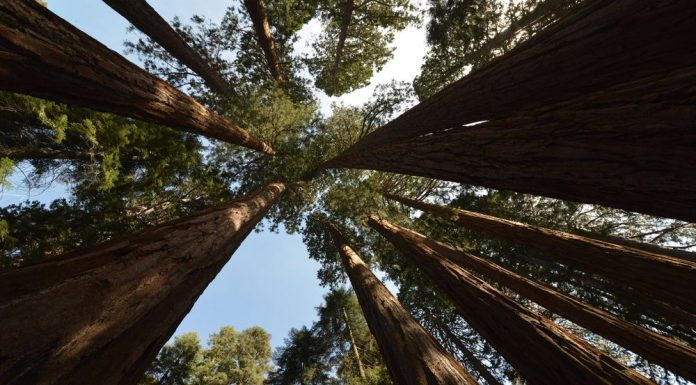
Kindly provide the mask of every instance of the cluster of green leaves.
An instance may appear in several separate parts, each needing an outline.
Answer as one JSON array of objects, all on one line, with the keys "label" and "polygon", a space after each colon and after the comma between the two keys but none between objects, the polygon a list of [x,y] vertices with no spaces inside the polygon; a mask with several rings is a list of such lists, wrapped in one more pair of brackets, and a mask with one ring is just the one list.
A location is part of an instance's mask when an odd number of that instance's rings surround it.
[{"label": "cluster of green leaves", "polygon": [[176,337],[173,342],[163,347],[139,384],[144,385],[226,385],[230,384],[249,385],[263,385],[265,376],[270,369],[271,350],[270,343],[270,335],[263,329],[259,327],[254,327],[238,332],[232,327],[224,326],[216,333],[211,334],[206,347],[201,345],[198,335],[194,332],[186,333]]},{"label": "cluster of green leaves", "polygon": [[[269,374],[267,384],[272,385],[315,385],[335,384],[386,385],[391,383],[375,341],[370,332],[354,293],[346,289],[338,288],[328,293],[324,298],[324,303],[317,308],[318,320],[310,327],[305,326],[300,329],[292,329],[284,345],[275,352],[274,358],[277,368]],[[360,374],[360,364],[363,368],[364,378]]]}]

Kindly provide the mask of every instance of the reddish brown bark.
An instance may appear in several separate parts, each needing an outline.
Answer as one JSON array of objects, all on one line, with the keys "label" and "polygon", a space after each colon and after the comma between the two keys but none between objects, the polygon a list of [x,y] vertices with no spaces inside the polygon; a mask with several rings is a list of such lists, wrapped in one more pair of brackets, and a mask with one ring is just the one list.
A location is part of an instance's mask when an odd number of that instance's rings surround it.
[{"label": "reddish brown bark", "polygon": [[604,276],[613,282],[618,282],[641,291],[646,295],[677,306],[686,311],[696,309],[696,299],[692,293],[696,293],[696,263],[691,261],[597,240],[582,236],[508,220],[476,212],[436,205],[390,194],[384,194],[388,198],[409,206],[449,220],[455,224],[520,245],[541,251],[536,257],[576,266],[586,271]]},{"label": "reddish brown bark", "polygon": [[212,69],[206,61],[188,45],[178,33],[144,0],[104,0],[111,8],[115,10],[141,31],[164,48],[168,52],[203,78],[212,89],[223,95],[231,94],[232,90],[229,85],[216,71]]},{"label": "reddish brown bark", "polygon": [[364,314],[369,328],[377,342],[393,382],[400,385],[450,384],[455,385],[468,384],[473,385],[477,384],[471,375],[448,353],[433,338],[384,286],[357,254],[352,249],[337,229],[329,224],[328,229],[332,236],[337,247],[347,273]]},{"label": "reddish brown bark", "polygon": [[280,65],[280,61],[277,53],[275,41],[273,40],[268,20],[265,11],[263,0],[244,0],[244,4],[251,19],[253,24],[257,40],[264,53],[269,70],[274,79],[279,82],[284,81]]},{"label": "reddish brown bark", "polygon": [[284,184],[271,184],[255,194],[183,219],[167,223],[81,251],[74,252],[0,275],[0,353],[0,383],[9,385],[22,384],[104,384],[133,385],[138,381],[152,360],[200,295],[271,206],[278,200],[285,188]]},{"label": "reddish brown bark", "polygon": [[325,167],[362,168],[435,178],[505,190],[509,190],[575,201],[593,203],[689,221],[696,219],[696,178],[691,178],[692,170],[696,169],[696,132],[693,128],[696,108],[696,66],[667,75],[644,79],[543,109],[532,111],[523,116],[444,131],[362,153],[345,155],[328,162]]},{"label": "reddish brown bark", "polygon": [[696,64],[696,51],[685,48],[696,46],[696,8],[690,0],[671,0],[647,3],[641,0],[616,0],[612,1],[590,0],[571,14],[538,33],[508,53],[457,81],[366,137],[347,151],[346,155],[402,140],[457,127],[474,122],[519,115],[526,110],[555,103],[646,76],[665,73]]},{"label": "reddish brown bark", "polygon": [[444,244],[433,241],[417,233],[382,220],[381,224],[392,231],[400,233],[403,238],[431,249],[443,257],[471,271],[478,273],[499,283],[553,312],[630,350],[644,358],[692,381],[696,380],[696,350],[681,343],[620,319],[606,312],[588,305],[472,254],[456,250]]},{"label": "reddish brown bark", "polygon": [[584,384],[653,384],[649,380],[547,319],[527,309],[506,296],[498,290],[479,279],[434,249],[412,236],[412,232],[403,231],[372,214],[368,223],[399,249],[445,293],[451,298],[464,318],[476,330],[532,385]]},{"label": "reddish brown bark", "polygon": [[184,93],[146,72],[60,18],[34,1],[3,1],[0,6],[0,88],[6,90],[117,114],[173,127],[236,144],[269,154],[274,152],[269,146],[253,137],[245,130],[209,110]]}]

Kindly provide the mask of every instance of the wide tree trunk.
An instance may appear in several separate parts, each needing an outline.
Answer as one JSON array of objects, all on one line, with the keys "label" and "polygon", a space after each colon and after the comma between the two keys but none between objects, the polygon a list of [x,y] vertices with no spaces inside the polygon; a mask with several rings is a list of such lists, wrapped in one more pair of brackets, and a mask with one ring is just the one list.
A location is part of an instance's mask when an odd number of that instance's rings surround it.
[{"label": "wide tree trunk", "polygon": [[537,34],[508,53],[457,81],[366,137],[347,151],[346,155],[409,138],[458,127],[475,122],[520,115],[527,110],[555,103],[592,92],[602,90],[614,85],[648,76],[667,73],[696,63],[696,51],[689,48],[696,45],[696,8],[691,0],[671,0],[647,2],[640,0],[616,0],[612,1],[590,0],[571,14]]},{"label": "wide tree trunk", "polygon": [[278,56],[275,42],[272,37],[268,20],[265,11],[263,0],[244,0],[244,4],[251,19],[258,42],[264,53],[269,70],[274,79],[281,83],[284,79],[281,69],[279,57]]},{"label": "wide tree trunk", "polygon": [[421,176],[582,202],[593,203],[689,221],[696,221],[696,178],[690,177],[696,166],[696,131],[692,128],[696,115],[696,87],[689,86],[696,83],[696,66],[662,76],[646,79],[580,98],[563,104],[529,112],[523,116],[454,129],[379,148],[369,152],[339,157],[326,163],[324,167],[362,168]]},{"label": "wide tree trunk", "polygon": [[6,90],[117,114],[173,127],[236,144],[269,154],[274,152],[268,145],[254,138],[245,130],[210,111],[187,95],[143,70],[60,18],[35,1],[1,1],[0,7],[0,89]]},{"label": "wide tree trunk", "polygon": [[439,255],[469,270],[495,281],[557,314],[634,352],[642,357],[692,381],[696,381],[696,349],[616,317],[611,314],[565,295],[472,254],[460,251],[438,242],[433,241],[420,234],[382,220],[380,224],[391,232],[398,232],[401,238],[430,249]]},{"label": "wide tree trunk", "polygon": [[393,382],[400,385],[450,384],[455,385],[468,384],[473,385],[477,384],[471,375],[449,354],[434,339],[398,301],[369,269],[369,268],[353,250],[335,227],[328,225],[328,229],[333,238],[370,329],[376,340]]},{"label": "wide tree trunk", "polygon": [[212,89],[223,95],[231,94],[232,90],[228,83],[197,53],[187,44],[184,40],[145,0],[103,0],[137,28],[161,46],[168,52],[203,78]]},{"label": "wide tree trunk", "polygon": [[284,184],[271,184],[252,195],[180,220],[170,222],[101,244],[87,250],[73,252],[0,275],[0,370],[0,383],[9,385],[30,384],[74,384],[131,385],[137,383],[159,350],[166,342],[197,299],[268,210],[279,198],[285,189]]},{"label": "wide tree trunk", "polygon": [[653,384],[645,378],[551,321],[531,311],[509,298],[501,292],[478,278],[413,236],[412,232],[403,231],[373,214],[369,220],[369,224],[399,249],[446,294],[451,298],[461,314],[473,328],[479,332],[531,385],[584,384]]},{"label": "wide tree trunk", "polygon": [[540,251],[537,257],[574,266],[588,272],[599,274],[614,282],[618,282],[641,291],[646,295],[677,306],[686,311],[693,311],[696,307],[696,299],[693,294],[696,293],[696,263],[691,261],[597,240],[590,238],[513,221],[471,211],[435,205],[391,194],[384,194],[388,198],[406,205],[449,220],[453,223],[487,235],[496,237],[518,245]]}]

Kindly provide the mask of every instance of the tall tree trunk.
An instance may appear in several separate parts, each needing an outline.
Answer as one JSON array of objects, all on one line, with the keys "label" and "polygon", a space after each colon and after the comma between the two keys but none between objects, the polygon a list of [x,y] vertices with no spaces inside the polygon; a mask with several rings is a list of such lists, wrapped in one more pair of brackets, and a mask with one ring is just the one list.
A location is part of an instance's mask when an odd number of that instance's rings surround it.
[{"label": "tall tree trunk", "polygon": [[359,352],[357,346],[352,329],[348,315],[345,309],[346,308],[342,308],[342,313],[346,326],[351,344],[352,349],[358,365],[359,373],[361,380],[365,381],[366,377],[364,368],[362,360]]},{"label": "tall tree trunk", "polygon": [[696,87],[687,86],[696,83],[696,66],[667,75],[645,79],[544,109],[529,112],[524,116],[445,131],[380,148],[371,152],[342,156],[326,163],[324,167],[362,168],[421,176],[582,202],[593,203],[689,221],[696,219],[696,178],[691,178],[692,170],[696,169],[696,130],[692,129],[696,115]]},{"label": "tall tree trunk", "polygon": [[332,65],[331,73],[334,77],[339,70],[342,59],[345,46],[352,20],[352,16],[355,9],[354,0],[343,0],[340,7],[341,13],[341,22],[339,34],[337,41],[336,50]]},{"label": "tall tree trunk", "polygon": [[385,287],[347,243],[339,231],[331,225],[327,227],[333,238],[370,329],[376,340],[393,382],[400,385],[445,385],[477,384],[471,375],[450,355],[434,339]]},{"label": "tall tree trunk", "polygon": [[186,94],[146,72],[57,16],[35,1],[2,1],[0,7],[0,89],[21,93],[60,102],[68,103],[178,128],[183,130],[236,144],[269,154],[274,152],[268,145],[254,138],[245,130],[210,111]]},{"label": "tall tree trunk", "polygon": [[277,52],[276,45],[272,37],[268,20],[265,11],[263,0],[244,0],[244,4],[251,19],[254,27],[258,42],[264,52],[269,70],[274,79],[279,82],[284,81],[280,65],[280,61]]},{"label": "tall tree trunk", "polygon": [[469,270],[490,278],[551,311],[630,350],[646,359],[678,374],[692,381],[696,381],[696,350],[681,343],[620,319],[606,312],[574,299],[472,254],[459,251],[441,243],[433,241],[417,233],[382,220],[381,224],[391,231],[400,233],[402,238],[431,249],[439,255]]},{"label": "tall tree trunk", "polygon": [[653,384],[645,378],[551,321],[527,309],[461,267],[424,243],[421,239],[414,237],[412,232],[400,229],[372,214],[368,223],[399,249],[445,293],[451,298],[464,318],[476,330],[532,385],[584,384]]},{"label": "tall tree trunk", "polygon": [[284,184],[271,184],[252,195],[180,220],[170,222],[101,244],[85,251],[77,251],[0,275],[0,370],[0,383],[9,385],[22,384],[76,384],[131,385],[137,383],[158,351],[170,337],[196,300],[267,211],[280,197],[285,189]]},{"label": "tall tree trunk", "polygon": [[436,205],[391,194],[384,194],[388,198],[448,220],[455,224],[526,247],[541,251],[536,257],[576,266],[585,271],[601,275],[614,282],[618,282],[641,291],[646,295],[677,306],[684,310],[689,311],[696,309],[696,299],[693,294],[696,293],[696,263],[682,259],[601,241],[590,238],[508,220],[480,213]]},{"label": "tall tree trunk", "polygon": [[446,323],[441,322],[433,317],[430,317],[429,321],[438,329],[442,331],[452,343],[456,346],[457,350],[461,353],[465,361],[469,363],[479,374],[484,379],[488,385],[502,385],[499,381],[468,348]]},{"label": "tall tree trunk", "polygon": [[31,147],[14,148],[0,147],[0,157],[4,157],[16,160],[35,160],[39,159],[60,160],[77,160],[88,161],[92,160],[92,155],[88,153],[84,152],[68,150],[61,150],[42,148],[29,148]]},{"label": "tall tree trunk", "polygon": [[144,0],[104,0],[111,8],[115,10],[141,31],[161,46],[168,52],[203,78],[212,89],[223,95],[231,94],[232,90],[228,83],[197,53],[193,50],[175,30]]},{"label": "tall tree trunk", "polygon": [[354,145],[345,155],[431,133],[458,127],[469,123],[520,115],[523,111],[555,103],[646,76],[666,73],[696,63],[696,50],[686,49],[696,45],[696,9],[691,0],[669,0],[647,3],[641,0],[590,1],[567,17],[540,32],[505,55],[464,77],[395,119]]}]

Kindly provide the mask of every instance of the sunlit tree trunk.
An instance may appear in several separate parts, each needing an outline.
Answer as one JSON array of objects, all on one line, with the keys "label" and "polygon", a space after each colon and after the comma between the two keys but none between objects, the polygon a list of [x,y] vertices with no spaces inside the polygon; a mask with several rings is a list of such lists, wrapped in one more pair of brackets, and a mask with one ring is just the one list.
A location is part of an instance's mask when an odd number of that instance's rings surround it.
[{"label": "sunlit tree trunk", "polygon": [[210,111],[186,94],[146,72],[68,23],[35,1],[2,1],[0,7],[0,88],[6,90],[117,114],[169,126],[236,144],[272,155],[273,150],[266,144],[254,138],[245,130]]},{"label": "sunlit tree trunk", "polygon": [[466,321],[477,331],[532,385],[575,384],[579,385],[594,384],[653,384],[645,378],[551,321],[531,311],[509,298],[501,292],[470,273],[425,243],[412,232],[395,226],[372,214],[368,223],[393,244],[422,271],[447,295],[451,298]]},{"label": "sunlit tree trunk", "polygon": [[646,295],[677,306],[686,311],[696,309],[696,299],[693,294],[696,293],[696,263],[687,260],[650,252],[621,245],[605,242],[582,236],[508,220],[481,213],[431,204],[417,200],[386,193],[386,197],[422,211],[450,220],[454,224],[525,247],[541,251],[535,257],[572,265],[586,271],[604,276],[610,280],[641,291]]},{"label": "sunlit tree trunk", "polygon": [[284,184],[272,184],[251,195],[183,219],[166,223],[80,251],[72,252],[0,275],[0,372],[0,383],[8,385],[33,384],[74,384],[133,385],[139,380],[148,366],[201,294],[268,210],[280,197],[285,189]]},{"label": "sunlit tree trunk", "polygon": [[265,55],[268,67],[271,74],[276,81],[281,82],[284,80],[281,69],[279,57],[278,56],[275,42],[272,37],[268,20],[265,12],[265,8],[263,0],[244,0],[244,4],[251,19],[253,24],[257,40]]},{"label": "sunlit tree trunk", "polygon": [[377,342],[393,382],[400,385],[428,385],[440,384],[457,385],[466,384],[475,385],[476,381],[457,361],[438,344],[435,340],[383,285],[354,251],[336,228],[328,224],[328,228],[334,240],[369,327]]},{"label": "sunlit tree trunk", "polygon": [[359,352],[350,322],[348,315],[345,309],[346,308],[342,308],[342,315],[346,324],[346,326],[351,344],[354,356],[355,356],[358,367],[360,377],[364,382],[366,379],[366,377],[363,363]]},{"label": "sunlit tree trunk", "polygon": [[556,103],[647,76],[665,74],[677,69],[696,64],[696,51],[684,48],[696,46],[696,10],[691,0],[670,0],[647,3],[641,0],[615,0],[611,1],[587,1],[566,17],[517,46],[514,50],[457,81],[366,137],[346,152],[345,156],[402,140],[458,127],[478,121],[498,119],[517,115],[524,111]]},{"label": "sunlit tree trunk", "polygon": [[161,46],[168,52],[203,78],[212,89],[223,95],[232,93],[230,86],[199,54],[194,51],[172,27],[144,0],[103,0],[137,28]]}]

